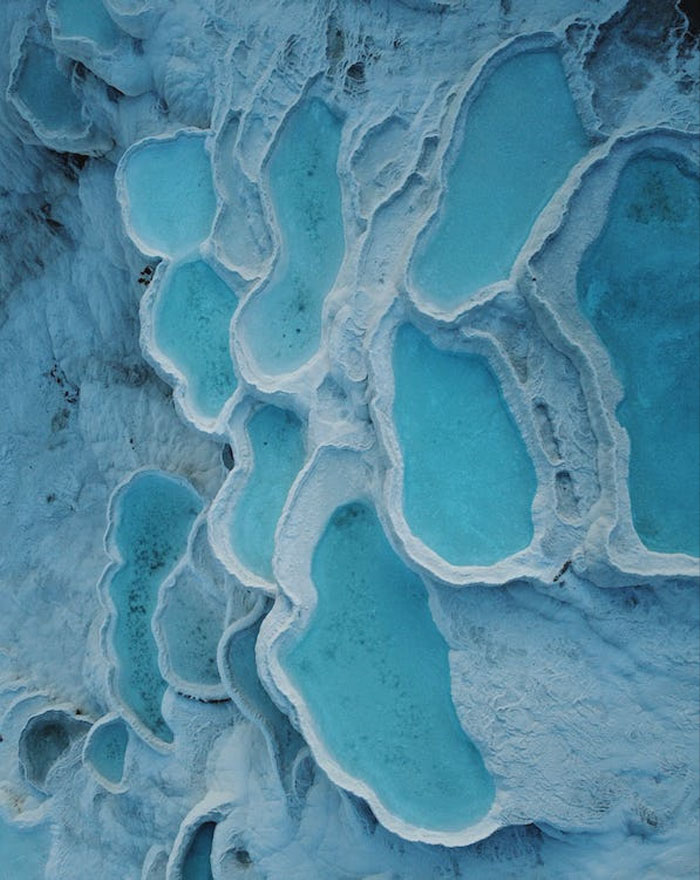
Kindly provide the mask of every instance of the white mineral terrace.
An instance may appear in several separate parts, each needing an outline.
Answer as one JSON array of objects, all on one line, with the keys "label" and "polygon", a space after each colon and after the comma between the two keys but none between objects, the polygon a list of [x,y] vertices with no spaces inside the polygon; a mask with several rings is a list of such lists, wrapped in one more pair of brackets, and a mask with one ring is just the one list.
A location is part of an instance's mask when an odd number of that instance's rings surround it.
[{"label": "white mineral terrace", "polygon": [[[682,9],[607,0],[480,3],[379,0],[361,4],[276,0],[247,4],[154,0],[10,0],[0,14],[3,41],[0,180],[0,361],[6,385],[0,441],[3,553],[0,586],[0,880],[82,877],[182,880],[476,877],[692,877],[697,870],[698,673],[697,437],[686,418],[698,409],[696,252],[700,156],[697,37]],[[658,429],[634,433],[643,416]]]}]

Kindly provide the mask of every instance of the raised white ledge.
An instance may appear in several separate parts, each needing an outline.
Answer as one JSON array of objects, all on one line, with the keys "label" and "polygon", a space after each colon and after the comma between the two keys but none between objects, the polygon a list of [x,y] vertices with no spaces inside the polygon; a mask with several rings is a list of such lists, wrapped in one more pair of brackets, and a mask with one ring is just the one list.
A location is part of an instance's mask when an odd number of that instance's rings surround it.
[{"label": "raised white ledge", "polygon": [[[108,507],[108,523],[104,539],[105,551],[110,559],[101,576],[97,586],[98,593],[104,610],[104,618],[100,630],[100,646],[102,655],[106,662],[106,681],[110,704],[121,716],[141,739],[158,752],[166,754],[174,752],[174,743],[164,742],[150,730],[123,700],[119,693],[116,680],[119,661],[114,649],[114,631],[117,613],[109,591],[111,580],[124,563],[114,536],[117,524],[117,509],[121,497],[128,489],[134,478],[141,474],[160,474],[185,487],[198,498],[202,507],[204,506],[201,497],[188,481],[178,475],[153,468],[143,467],[128,474],[115,488],[110,497]],[[162,581],[159,587],[159,595],[154,611],[155,615],[163,586]],[[189,559],[190,547],[188,546],[183,558]]]},{"label": "raised white ledge", "polygon": [[279,659],[280,651],[299,637],[310,623],[317,597],[311,574],[312,554],[335,508],[352,501],[367,501],[376,508],[380,521],[384,519],[365,451],[348,445],[319,447],[294,488],[280,523],[274,573],[281,589],[272,608],[262,625],[256,647],[258,668],[265,687],[301,731],[317,762],[336,784],[366,800],[379,820],[385,827],[407,839],[451,846],[465,845],[484,838],[503,825],[509,824],[510,795],[497,789],[495,799],[485,818],[460,830],[444,832],[414,826],[398,818],[386,808],[374,790],[363,780],[347,773],[329,753],[302,696],[288,677]]}]

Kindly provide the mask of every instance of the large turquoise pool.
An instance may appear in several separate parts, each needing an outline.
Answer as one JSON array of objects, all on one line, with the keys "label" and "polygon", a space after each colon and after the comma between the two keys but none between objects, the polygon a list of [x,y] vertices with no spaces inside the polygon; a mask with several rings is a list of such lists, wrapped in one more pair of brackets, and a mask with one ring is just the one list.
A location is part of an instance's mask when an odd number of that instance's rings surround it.
[{"label": "large turquoise pool", "polygon": [[669,155],[647,155],[631,160],[621,174],[603,232],[585,254],[578,277],[578,297],[581,308],[605,344],[625,393],[616,415],[630,437],[629,488],[633,522],[641,540],[651,551],[700,554],[700,269],[698,261],[700,213],[698,178],[683,170]]},{"label": "large turquoise pool", "polygon": [[494,797],[494,785],[478,751],[461,728],[451,699],[448,649],[431,616],[426,591],[420,579],[406,568],[388,544],[374,510],[358,501],[338,508],[331,517],[313,555],[312,578],[319,598],[310,623],[300,639],[282,654],[281,662],[304,699],[321,740],[342,770],[366,783],[393,815],[414,826],[441,831],[459,830],[485,816]]},{"label": "large turquoise pool", "polygon": [[517,254],[526,241],[536,217],[566,177],[570,169],[586,152],[590,144],[578,117],[558,54],[552,50],[525,52],[503,62],[492,72],[467,112],[460,145],[447,172],[446,186],[440,211],[426,231],[418,247],[412,267],[411,277],[426,299],[445,307],[457,306],[481,287],[507,278]]},{"label": "large turquoise pool", "polygon": [[239,328],[256,362],[268,374],[279,374],[297,369],[317,351],[321,337],[321,316],[324,299],[332,286],[344,255],[344,236],[341,208],[341,196],[336,166],[342,126],[341,120],[319,99],[308,99],[294,110],[284,125],[268,165],[270,191],[281,240],[281,251],[271,278],[260,294],[252,299],[242,314]]},{"label": "large turquoise pool", "polygon": [[161,714],[161,701],[166,688],[158,667],[156,643],[151,630],[151,621],[155,608],[160,585],[185,552],[190,529],[201,508],[201,501],[193,489],[183,482],[158,472],[139,472],[118,497],[114,540],[122,561],[112,577],[109,589],[116,611],[113,639],[117,663],[116,685],[120,698],[150,731],[166,743],[172,741],[172,733]]},{"label": "large turquoise pool", "polygon": [[393,353],[395,388],[393,413],[404,464],[403,504],[405,520],[413,533],[448,562],[458,565],[488,565],[526,547],[533,537],[532,505],[537,486],[534,466],[493,373],[484,357],[474,354],[453,353],[436,348],[427,337],[410,324],[401,324],[396,334]]}]

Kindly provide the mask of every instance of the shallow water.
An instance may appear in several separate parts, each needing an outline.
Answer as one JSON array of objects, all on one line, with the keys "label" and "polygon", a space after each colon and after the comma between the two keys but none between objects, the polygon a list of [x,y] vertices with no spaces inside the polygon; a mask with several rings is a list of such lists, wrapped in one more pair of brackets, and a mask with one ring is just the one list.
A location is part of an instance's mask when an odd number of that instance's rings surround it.
[{"label": "shallow water", "polygon": [[170,662],[175,673],[184,681],[197,684],[214,685],[220,681],[216,659],[217,646],[223,630],[226,607],[224,596],[217,598],[204,591],[197,575],[191,569],[187,568],[180,572],[174,585],[169,591],[166,608],[160,620]]},{"label": "shallow water", "polygon": [[494,793],[493,784],[479,753],[460,726],[451,698],[448,648],[434,624],[423,584],[398,558],[387,542],[374,511],[360,502],[337,508],[317,545],[312,562],[312,576],[319,600],[307,630],[280,659],[308,706],[315,727],[332,756],[344,771],[366,782],[394,815],[416,826],[447,831],[460,829],[482,817],[489,809]]},{"label": "shallow water", "polygon": [[698,179],[682,171],[670,157],[648,155],[631,160],[620,176],[604,231],[584,256],[578,278],[578,297],[582,310],[605,344],[624,389],[624,398],[616,413],[630,437],[629,488],[633,522],[641,540],[650,550],[700,555],[700,271],[698,260],[700,205]]},{"label": "shallow water", "polygon": [[393,414],[404,463],[403,505],[405,518],[411,531],[448,562],[459,565],[494,563],[528,546],[533,536],[532,506],[537,484],[533,463],[502,394],[498,380],[482,355],[452,353],[436,348],[427,337],[408,323],[397,330],[393,353],[395,388]]},{"label": "shallow water", "polygon": [[193,261],[177,267],[164,278],[153,317],[155,341],[160,349],[184,375],[187,385],[187,398],[195,409],[207,417],[215,417],[236,388],[237,383],[229,348],[229,326],[238,300],[227,284],[203,261]]},{"label": "shallow water", "polygon": [[324,298],[331,288],[343,258],[344,238],[341,210],[341,197],[336,167],[342,127],[341,121],[319,100],[311,98],[294,110],[284,125],[268,165],[269,182],[272,202],[281,238],[281,252],[271,278],[259,296],[252,299],[241,316],[239,328],[256,362],[266,373],[277,374],[297,369],[317,351],[321,337],[321,315]]},{"label": "shallow water", "polygon": [[105,49],[113,48],[119,40],[120,31],[105,9],[100,0],[56,0],[55,8],[60,24],[61,35],[72,37],[86,37]]},{"label": "shallow water", "polygon": [[205,148],[204,135],[188,133],[169,139],[151,141],[135,149],[125,160],[124,177],[128,199],[129,219],[135,234],[149,251],[173,257],[183,256],[192,251],[209,235],[216,207],[210,160]]},{"label": "shallow water", "polygon": [[256,659],[256,642],[264,615],[254,624],[233,634],[228,645],[226,664],[239,696],[233,698],[247,716],[259,719],[278,750],[282,772],[305,743],[292,725],[287,716],[277,708],[260,681]]},{"label": "shallow water", "polygon": [[272,576],[272,561],[275,529],[290,488],[303,464],[305,456],[303,424],[292,412],[272,406],[264,406],[252,415],[247,424],[247,430],[254,456],[253,469],[234,510],[230,532],[232,548],[242,562],[253,572],[269,580]]},{"label": "shallow water", "polygon": [[115,784],[121,782],[123,774],[125,753],[128,742],[128,731],[124,722],[119,718],[115,718],[113,721],[103,724],[93,732],[86,749],[86,757],[103,778]]},{"label": "shallow water", "polygon": [[81,115],[81,103],[71,87],[69,78],[56,66],[56,57],[52,51],[29,40],[24,46],[25,56],[17,83],[17,93],[26,106],[46,129],[52,132],[73,133],[81,131],[86,127]]},{"label": "shallow water", "polygon": [[182,880],[213,880],[211,865],[211,852],[213,836],[217,824],[213,822],[206,822],[201,824],[195,833],[184,860],[182,870]]},{"label": "shallow water", "polygon": [[157,648],[151,629],[151,619],[155,609],[159,586],[185,551],[190,529],[201,508],[201,501],[192,488],[161,473],[138,473],[120,497],[114,538],[123,562],[112,577],[109,590],[117,612],[114,634],[114,647],[117,659],[116,687],[122,700],[148,729],[165,742],[172,742],[172,733],[161,715],[161,702],[166,686],[161,676],[157,661]]},{"label": "shallow water", "polygon": [[447,172],[446,188],[439,214],[431,223],[420,241],[411,270],[412,280],[428,300],[445,307],[458,305],[481,287],[508,278],[514,260],[527,239],[533,222],[577,161],[584,155],[590,145],[576,112],[558,54],[552,50],[526,52],[505,61],[490,74],[482,90],[467,110],[461,143]]}]

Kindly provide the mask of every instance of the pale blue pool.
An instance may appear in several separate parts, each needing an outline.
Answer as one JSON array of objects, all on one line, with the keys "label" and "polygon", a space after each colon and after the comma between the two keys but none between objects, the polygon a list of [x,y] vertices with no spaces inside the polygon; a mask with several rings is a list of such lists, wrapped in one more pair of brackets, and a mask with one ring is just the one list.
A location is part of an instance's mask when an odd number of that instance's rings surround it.
[{"label": "pale blue pool", "polygon": [[109,590],[117,612],[114,633],[114,648],[117,659],[116,686],[121,699],[150,731],[165,742],[172,742],[172,732],[161,715],[161,701],[166,687],[157,664],[157,647],[151,629],[151,620],[156,604],[159,586],[186,550],[188,534],[201,508],[201,500],[191,487],[162,473],[143,472],[137,474],[119,497],[114,538],[123,562],[112,577]]},{"label": "pale blue pool", "polygon": [[641,540],[650,550],[700,555],[700,274],[699,247],[700,207],[698,178],[684,171],[670,156],[648,155],[630,160],[619,180],[604,231],[584,256],[578,278],[578,302],[605,345],[624,388],[624,398],[616,413],[630,437],[629,488],[633,522]]},{"label": "pale blue pool", "polygon": [[153,315],[155,341],[160,349],[184,375],[187,385],[187,397],[195,409],[206,417],[215,417],[236,388],[237,383],[229,348],[229,325],[238,301],[230,287],[204,262],[197,260],[177,267],[165,277]]},{"label": "pale blue pool", "polygon": [[25,828],[9,822],[0,811],[0,879],[5,880],[43,880],[51,844],[50,833],[46,825]]},{"label": "pale blue pool", "polygon": [[232,546],[238,557],[251,571],[267,579],[272,578],[272,561],[275,529],[290,488],[304,462],[305,453],[303,424],[294,413],[268,404],[255,412],[247,423],[247,430],[254,456],[254,467],[233,513],[230,536]]},{"label": "pale blue pool", "polygon": [[105,9],[100,0],[55,0],[54,6],[60,26],[60,32],[62,36],[71,37],[86,37],[103,48],[110,49],[114,47],[120,38],[120,31]]},{"label": "pale blue pool", "polygon": [[128,730],[124,722],[120,717],[105,723],[94,730],[87,744],[85,755],[87,759],[104,779],[116,785],[120,783],[123,777],[125,753],[128,742]]},{"label": "pale blue pool", "polygon": [[495,69],[466,113],[462,139],[447,173],[446,186],[440,211],[421,238],[411,269],[412,280],[428,300],[445,307],[456,306],[481,287],[507,278],[517,254],[526,241],[534,221],[571,169],[590,147],[572,100],[560,59],[554,50],[526,52],[507,60]]},{"label": "pale blue pool", "polygon": [[340,189],[336,169],[342,122],[320,100],[310,99],[301,104],[285,123],[268,165],[269,182],[273,206],[281,237],[281,253],[268,284],[258,297],[253,299],[242,314],[239,328],[255,360],[266,373],[276,374],[296,369],[309,359],[319,347],[321,336],[321,317],[323,302],[333,283],[343,258],[344,244]]},{"label": "pale blue pool", "polygon": [[482,355],[460,354],[439,350],[411,324],[402,324],[396,334],[392,357],[395,379],[394,420],[404,462],[403,506],[406,522],[413,533],[448,562],[458,565],[489,565],[526,547],[533,537],[532,505],[537,486],[534,466],[501,391],[499,382]]},{"label": "pale blue pool", "polygon": [[167,647],[169,660],[176,675],[186,682],[205,685],[214,685],[220,682],[216,658],[217,646],[223,630],[226,606],[223,596],[218,599],[203,590],[196,574],[188,569],[180,573],[167,598],[167,605],[159,621]]},{"label": "pale blue pool", "polygon": [[259,679],[255,652],[256,644],[263,616],[256,623],[235,633],[231,638],[228,649],[227,664],[232,679],[239,694],[238,701],[245,713],[260,721],[268,734],[274,741],[280,756],[279,760],[284,764],[288,758],[296,755],[303,744],[303,740],[291,725],[286,715],[281,712],[273,702]]},{"label": "pale blue pool", "polygon": [[478,751],[461,728],[451,699],[448,648],[433,622],[423,584],[397,557],[387,541],[374,511],[359,501],[338,508],[331,517],[315,551],[312,564],[312,576],[319,599],[306,632],[279,658],[307,704],[313,723],[330,753],[344,771],[364,781],[392,814],[412,825],[434,830],[456,831],[485,816],[494,798],[494,785]]},{"label": "pale blue pool", "polygon": [[213,835],[217,824],[213,822],[204,822],[199,826],[194,835],[183,862],[181,875],[183,880],[213,880],[211,864],[211,854]]},{"label": "pale blue pool", "polygon": [[205,149],[205,135],[186,131],[173,138],[161,140],[152,140],[136,148],[124,158],[123,174],[127,193],[129,219],[134,232],[148,251],[174,257],[182,256],[192,251],[209,235],[216,208],[216,202],[209,156]]},{"label": "pale blue pool", "polygon": [[26,41],[23,48],[25,53],[16,86],[17,94],[26,107],[48,131],[59,133],[78,133],[84,131],[85,123],[81,114],[81,103],[71,87],[69,78],[58,68],[55,54],[47,48],[31,41]]}]

